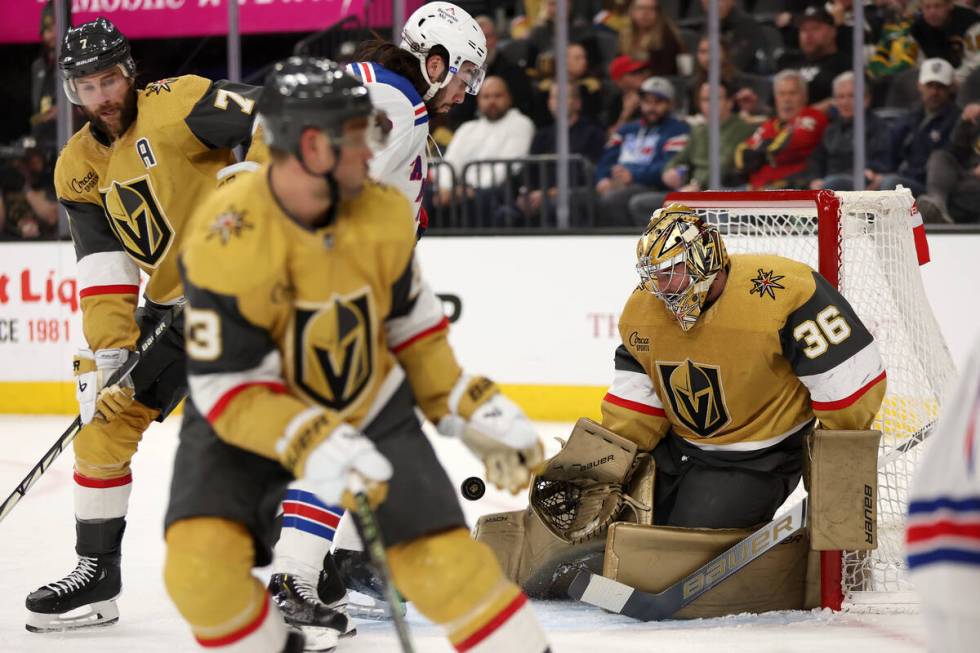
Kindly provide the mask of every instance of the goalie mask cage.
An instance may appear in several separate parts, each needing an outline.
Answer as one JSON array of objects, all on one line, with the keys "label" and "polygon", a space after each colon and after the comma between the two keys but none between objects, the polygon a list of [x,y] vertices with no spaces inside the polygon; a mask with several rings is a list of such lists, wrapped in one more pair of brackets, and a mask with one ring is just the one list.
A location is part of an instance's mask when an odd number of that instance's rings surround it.
[{"label": "goalie mask cage", "polygon": [[772,253],[804,262],[816,269],[846,297],[877,341],[887,371],[887,394],[872,427],[882,432],[878,466],[878,549],[865,552],[823,552],[821,556],[821,603],[831,609],[912,605],[917,602],[907,575],[904,548],[904,529],[911,478],[917,462],[928,445],[916,446],[938,414],[942,391],[955,372],[952,360],[926,297],[919,272],[913,228],[914,201],[908,190],[874,192],[782,191],[670,193],[666,202],[682,202],[720,230],[729,253]]}]

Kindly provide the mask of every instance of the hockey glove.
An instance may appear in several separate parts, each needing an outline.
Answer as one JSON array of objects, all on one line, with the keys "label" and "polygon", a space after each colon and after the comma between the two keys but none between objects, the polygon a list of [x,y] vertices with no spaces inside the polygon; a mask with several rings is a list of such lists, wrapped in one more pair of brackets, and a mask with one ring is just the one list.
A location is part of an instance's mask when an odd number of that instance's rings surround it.
[{"label": "hockey glove", "polygon": [[449,402],[451,413],[440,420],[437,429],[444,435],[459,438],[486,465],[486,479],[500,489],[505,489],[514,494],[527,487],[533,474],[537,473],[543,465],[543,447],[530,421],[518,406],[502,394],[493,382],[483,377],[474,378],[463,375],[450,394]]},{"label": "hockey glove", "polygon": [[390,462],[377,450],[372,442],[349,424],[342,423],[331,432],[329,436],[310,453],[306,461],[304,479],[311,491],[327,504],[335,505],[339,503],[349,510],[356,510],[356,503],[349,489],[351,475],[356,473],[372,508],[383,502],[387,494],[387,483],[393,472]]},{"label": "hockey glove", "polygon": [[129,407],[133,401],[135,392],[132,380],[128,375],[119,382],[107,387],[105,383],[127,360],[132,353],[125,349],[107,349],[97,350],[94,354],[88,349],[80,349],[74,359],[73,368],[76,379],[76,395],[79,405],[81,422],[88,425],[93,419],[103,422],[110,422]]}]

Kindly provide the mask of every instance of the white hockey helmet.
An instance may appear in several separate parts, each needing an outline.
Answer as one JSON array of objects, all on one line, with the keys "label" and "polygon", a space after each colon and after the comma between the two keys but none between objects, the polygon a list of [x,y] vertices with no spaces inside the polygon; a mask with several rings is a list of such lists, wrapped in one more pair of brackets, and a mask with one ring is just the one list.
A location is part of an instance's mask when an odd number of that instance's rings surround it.
[{"label": "white hockey helmet", "polygon": [[[474,95],[479,92],[484,77],[487,51],[485,35],[477,22],[463,9],[449,2],[430,2],[423,5],[410,16],[402,31],[401,48],[410,52],[419,60],[423,76],[430,87],[423,99],[427,101],[448,84],[454,75],[459,75],[466,85],[467,92]],[[447,50],[449,58],[447,74],[441,82],[435,82],[430,79],[426,69],[426,61],[431,49],[436,46],[442,46]]]}]

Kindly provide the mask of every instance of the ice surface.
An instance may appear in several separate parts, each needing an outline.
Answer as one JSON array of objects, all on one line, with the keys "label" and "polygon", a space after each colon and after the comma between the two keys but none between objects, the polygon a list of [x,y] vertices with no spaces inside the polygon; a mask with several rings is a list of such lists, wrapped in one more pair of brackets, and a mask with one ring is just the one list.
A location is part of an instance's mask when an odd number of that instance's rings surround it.
[{"label": "ice surface", "polygon": [[[24,628],[24,596],[41,585],[60,578],[74,567],[74,526],[72,512],[71,453],[66,451],[0,526],[0,650],[4,653],[38,652],[171,653],[199,650],[164,591],[161,572],[164,553],[162,527],[179,419],[151,426],[133,463],[134,485],[123,552],[123,595],[119,602],[120,622],[113,626],[65,634],[29,634]],[[828,611],[770,613],[763,615],[741,615],[717,619],[643,624],[587,606],[568,602],[535,602],[535,609],[547,629],[554,653],[656,652],[728,652],[781,653],[873,651],[884,650],[894,653],[926,650],[922,621],[917,614],[834,614]],[[4,499],[71,421],[68,417],[0,416],[0,493]],[[400,650],[389,622],[358,622],[359,636],[342,644],[341,653],[382,653]],[[434,436],[437,449],[457,487],[467,476],[480,475],[481,467],[458,443]],[[438,630],[410,608],[408,617],[418,653],[447,653],[452,650]],[[525,499],[488,489],[485,498],[475,502],[462,501],[471,525],[480,514],[521,508]],[[540,430],[549,443],[549,454],[558,448],[552,437],[568,435],[570,424],[540,423]]]}]

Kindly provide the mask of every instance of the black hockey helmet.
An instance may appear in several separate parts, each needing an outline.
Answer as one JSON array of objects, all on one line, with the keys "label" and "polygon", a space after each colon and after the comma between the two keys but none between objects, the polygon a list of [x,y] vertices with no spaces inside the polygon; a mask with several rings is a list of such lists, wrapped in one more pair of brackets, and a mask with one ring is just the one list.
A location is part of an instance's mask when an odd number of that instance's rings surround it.
[{"label": "black hockey helmet", "polygon": [[352,118],[373,116],[373,108],[367,88],[353,76],[346,74],[338,64],[323,58],[294,56],[276,63],[266,78],[257,109],[264,131],[265,140],[271,148],[294,154],[298,152],[300,137],[304,129],[311,127],[321,130],[331,138],[335,146],[339,145],[344,123]]},{"label": "black hockey helmet", "polygon": [[135,74],[135,64],[132,58],[128,40],[108,19],[101,17],[74,28],[70,28],[64,37],[59,65],[63,77],[66,94],[73,103],[80,104],[75,84],[76,79],[118,66],[126,77],[132,79]]}]

